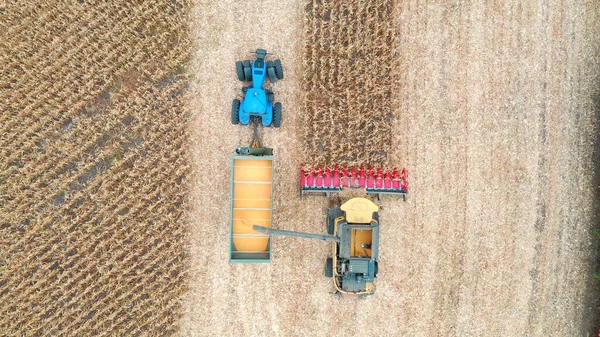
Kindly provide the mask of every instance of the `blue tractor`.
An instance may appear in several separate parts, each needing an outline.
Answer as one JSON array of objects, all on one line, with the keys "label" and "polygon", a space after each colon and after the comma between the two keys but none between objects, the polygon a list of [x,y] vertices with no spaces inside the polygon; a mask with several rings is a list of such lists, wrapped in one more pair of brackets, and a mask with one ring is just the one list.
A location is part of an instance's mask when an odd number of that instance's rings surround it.
[{"label": "blue tractor", "polygon": [[268,127],[268,126],[281,127],[282,104],[278,102],[274,102],[274,95],[271,90],[263,88],[267,76],[271,82],[275,82],[280,79],[283,79],[283,68],[280,60],[268,61],[265,60],[267,53],[265,49],[256,49],[256,59],[252,62],[248,60],[236,62],[237,77],[241,81],[251,81],[252,85],[248,87],[243,87],[242,90],[245,96],[243,100],[234,99],[232,103],[232,112],[231,119],[233,124],[237,124],[248,125],[251,121],[252,117],[259,118],[263,126]]}]

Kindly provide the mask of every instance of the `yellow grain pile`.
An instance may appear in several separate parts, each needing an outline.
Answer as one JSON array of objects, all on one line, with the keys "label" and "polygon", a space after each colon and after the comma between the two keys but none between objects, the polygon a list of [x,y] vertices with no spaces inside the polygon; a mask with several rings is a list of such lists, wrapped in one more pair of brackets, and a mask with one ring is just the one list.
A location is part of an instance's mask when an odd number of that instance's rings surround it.
[{"label": "yellow grain pile", "polygon": [[305,39],[303,85],[306,92],[304,126],[302,133],[309,150],[305,161],[316,163],[334,163],[355,165],[364,163],[379,164],[385,163],[391,144],[393,114],[392,107],[393,74],[394,62],[398,61],[394,56],[394,1],[353,1],[349,2],[326,0],[310,2],[306,8]]},{"label": "yellow grain pile", "polygon": [[175,334],[178,323],[178,310],[186,281],[183,263],[185,238],[186,178],[190,171],[185,145],[188,117],[183,108],[183,98],[188,83],[182,67],[189,56],[189,44],[185,26],[189,4],[173,1],[148,2],[141,4],[79,0],[75,1],[25,1],[4,4],[0,11],[0,109],[0,326],[0,335],[94,335]]}]

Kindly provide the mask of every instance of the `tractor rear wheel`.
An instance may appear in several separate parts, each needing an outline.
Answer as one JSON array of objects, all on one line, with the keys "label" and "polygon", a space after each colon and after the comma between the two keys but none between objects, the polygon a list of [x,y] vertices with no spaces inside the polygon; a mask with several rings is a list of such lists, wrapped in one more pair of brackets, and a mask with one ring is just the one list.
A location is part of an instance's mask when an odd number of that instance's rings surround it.
[{"label": "tractor rear wheel", "polygon": [[272,125],[277,128],[279,128],[281,125],[282,111],[282,104],[279,102],[278,102],[274,104],[273,119]]},{"label": "tractor rear wheel", "polygon": [[327,258],[325,266],[325,276],[328,277],[333,277],[333,259],[331,258]]},{"label": "tractor rear wheel", "polygon": [[277,80],[277,78],[275,70],[272,61],[268,61],[267,64],[267,74],[270,82],[275,83]]},{"label": "tractor rear wheel", "polygon": [[239,116],[240,102],[238,99],[234,99],[232,103],[232,107],[231,118],[232,124],[236,125],[239,124]]},{"label": "tractor rear wheel", "polygon": [[274,66],[276,77],[279,79],[283,79],[284,77],[284,75],[281,60],[277,59],[274,62]]},{"label": "tractor rear wheel", "polygon": [[243,60],[243,64],[245,79],[247,81],[252,81],[252,65],[250,61],[249,60],[245,60],[244,62]]},{"label": "tractor rear wheel", "polygon": [[244,67],[242,62],[241,61],[237,61],[236,64],[236,68],[237,76],[240,81],[244,81],[245,79]]}]

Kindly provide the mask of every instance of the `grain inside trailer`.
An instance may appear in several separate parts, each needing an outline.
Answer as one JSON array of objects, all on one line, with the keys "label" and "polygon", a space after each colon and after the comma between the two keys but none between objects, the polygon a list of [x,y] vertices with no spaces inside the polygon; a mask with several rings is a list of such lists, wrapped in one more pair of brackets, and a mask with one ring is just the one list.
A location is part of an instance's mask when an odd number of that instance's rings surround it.
[{"label": "grain inside trailer", "polygon": [[251,226],[258,225],[271,228],[273,196],[273,156],[240,156],[236,155],[232,159],[232,185],[230,235],[230,262],[252,263],[263,262],[269,262],[271,258],[270,251],[270,235],[254,231]]}]

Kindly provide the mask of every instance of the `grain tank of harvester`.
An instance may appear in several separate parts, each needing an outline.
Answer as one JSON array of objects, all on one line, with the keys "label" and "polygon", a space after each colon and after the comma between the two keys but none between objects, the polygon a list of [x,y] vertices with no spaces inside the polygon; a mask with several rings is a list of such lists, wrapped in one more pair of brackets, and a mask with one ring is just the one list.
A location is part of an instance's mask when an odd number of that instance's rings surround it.
[{"label": "grain tank of harvester", "polygon": [[337,293],[364,295],[373,294],[375,290],[375,282],[378,270],[379,226],[379,207],[367,198],[353,198],[344,203],[341,207],[327,209],[327,235],[321,235],[275,229],[257,225],[253,225],[253,230],[260,233],[292,236],[316,239],[333,242],[332,257],[327,258],[325,265],[325,275],[332,278]]}]

